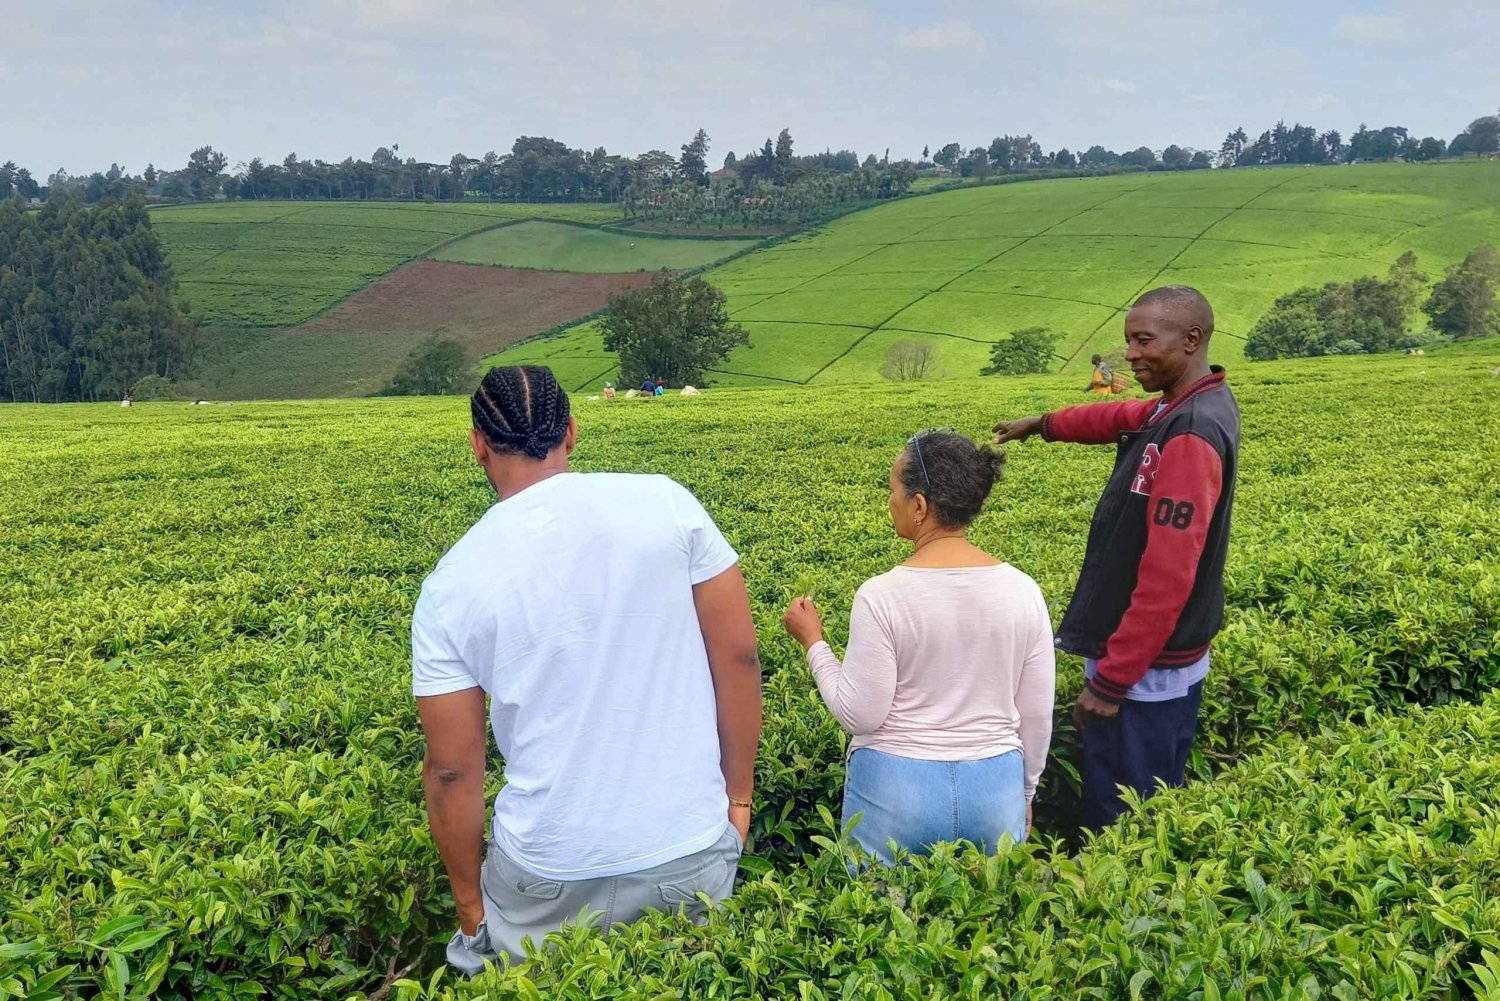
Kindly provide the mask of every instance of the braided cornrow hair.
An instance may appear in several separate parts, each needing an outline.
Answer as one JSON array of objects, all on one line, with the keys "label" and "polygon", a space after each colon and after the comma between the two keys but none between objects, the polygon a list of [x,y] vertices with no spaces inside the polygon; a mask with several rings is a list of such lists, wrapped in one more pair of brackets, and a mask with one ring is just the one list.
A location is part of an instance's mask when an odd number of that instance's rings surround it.
[{"label": "braided cornrow hair", "polygon": [[540,461],[562,442],[566,434],[570,413],[569,400],[549,368],[542,366],[491,367],[472,397],[471,406],[474,426],[493,449],[502,452],[520,453]]}]

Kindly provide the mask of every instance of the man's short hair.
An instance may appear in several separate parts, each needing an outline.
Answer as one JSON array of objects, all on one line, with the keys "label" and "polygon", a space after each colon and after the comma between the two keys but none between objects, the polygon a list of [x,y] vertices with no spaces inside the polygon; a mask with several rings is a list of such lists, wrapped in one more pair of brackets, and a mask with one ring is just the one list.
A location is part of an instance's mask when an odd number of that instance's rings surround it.
[{"label": "man's short hair", "polygon": [[1168,285],[1149,290],[1135,301],[1132,308],[1144,306],[1154,306],[1172,314],[1187,326],[1198,325],[1206,341],[1212,334],[1214,329],[1214,317],[1212,308],[1206,298],[1195,288],[1184,285]]}]

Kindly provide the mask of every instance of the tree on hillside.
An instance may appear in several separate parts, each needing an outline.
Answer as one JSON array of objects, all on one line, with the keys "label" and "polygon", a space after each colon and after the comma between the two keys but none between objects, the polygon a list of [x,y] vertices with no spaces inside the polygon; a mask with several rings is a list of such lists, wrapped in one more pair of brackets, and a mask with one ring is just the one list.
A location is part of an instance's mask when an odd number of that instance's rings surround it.
[{"label": "tree on hillside", "polygon": [[1320,140],[1323,146],[1327,151],[1329,159],[1336,162],[1342,158],[1344,147],[1341,134],[1338,130],[1329,130],[1321,135]]},{"label": "tree on hillside", "polygon": [[962,146],[956,142],[945,144],[933,158],[933,162],[951,168],[956,165],[958,160],[962,155]]},{"label": "tree on hillside", "polygon": [[779,184],[785,184],[795,181],[798,172],[794,161],[793,142],[789,129],[783,128],[778,135],[774,150],[775,167],[774,172],[775,181]]},{"label": "tree on hillside", "polygon": [[1150,148],[1142,146],[1121,156],[1120,161],[1125,164],[1143,167],[1149,167],[1157,163],[1156,155]]},{"label": "tree on hillside", "polygon": [[40,212],[29,212],[15,200],[0,201],[0,401],[53,402],[115,400],[142,377],[154,373],[169,379],[178,377],[190,362],[196,345],[196,328],[177,303],[177,289],[167,257],[153,229],[143,202],[137,197],[92,208],[60,191]]},{"label": "tree on hillside", "polygon": [[1433,328],[1457,339],[1469,339],[1500,333],[1500,310],[1497,306],[1497,290],[1500,286],[1500,257],[1493,246],[1483,244],[1470,252],[1463,261],[1448,268],[1444,279],[1434,285],[1431,296],[1423,309],[1431,319]]},{"label": "tree on hillside", "polygon": [[1319,287],[1306,287],[1280,298],[1250,331],[1245,348],[1246,357],[1257,360],[1330,354],[1371,353],[1387,351],[1413,343],[1407,332],[1408,319],[1425,277],[1417,267],[1415,255],[1408,251],[1393,264],[1386,279],[1366,275],[1349,282],[1331,282]]},{"label": "tree on hillside", "polygon": [[683,179],[700,186],[708,184],[706,156],[709,148],[709,136],[701,127],[690,142],[682,146],[682,155],[678,161],[679,172]]},{"label": "tree on hillside", "polygon": [[724,359],[735,347],[750,343],[747,330],[729,320],[724,293],[701,278],[677,279],[664,270],[656,274],[647,288],[611,295],[608,313],[599,321],[606,350],[619,353],[622,382],[627,386],[649,377],[665,379],[671,386],[705,383],[708,369]]},{"label": "tree on hillside", "polygon": [[195,150],[190,155],[187,167],[189,190],[194,198],[202,199],[214,197],[218,194],[222,180],[221,176],[228,162],[227,157],[206,145]]},{"label": "tree on hillside", "polygon": [[1228,134],[1221,146],[1219,154],[1219,167],[1231,167],[1237,165],[1245,150],[1248,141],[1248,137],[1243,128],[1243,126]]},{"label": "tree on hillside", "polygon": [[1050,370],[1057,334],[1043,327],[1030,327],[1014,331],[1006,339],[993,344],[990,363],[980,371],[981,375],[1005,374],[1010,375],[1044,373]]},{"label": "tree on hillside", "polygon": [[1447,145],[1443,139],[1429,136],[1422,139],[1409,159],[1417,161],[1430,161],[1442,158],[1447,153]]},{"label": "tree on hillside", "polygon": [[928,145],[924,144],[921,156],[922,161],[924,162],[928,160],[930,156],[930,150]]},{"label": "tree on hillside", "polygon": [[1471,151],[1479,153],[1500,151],[1500,116],[1491,115],[1479,118],[1470,123],[1466,131],[1469,137],[1468,147]]},{"label": "tree on hillside", "polygon": [[1185,169],[1191,162],[1191,154],[1178,145],[1174,144],[1168,146],[1162,153],[1161,161],[1164,166],[1174,169]]},{"label": "tree on hillside", "polygon": [[1417,265],[1417,257],[1413,251],[1407,250],[1391,265],[1388,271],[1387,281],[1392,285],[1399,298],[1400,307],[1404,319],[1410,319],[1415,313],[1421,292],[1430,279]]},{"label": "tree on hillside", "polygon": [[1064,147],[1055,152],[1052,156],[1053,165],[1059,168],[1066,169],[1070,169],[1077,166],[1077,158],[1068,148]]},{"label": "tree on hillside", "polygon": [[729,170],[736,169],[737,163],[736,154],[731,150],[726,155],[723,161],[723,168]]},{"label": "tree on hillside", "polygon": [[888,349],[881,368],[881,374],[886,380],[898,382],[923,380],[937,375],[938,352],[936,345],[930,342],[900,341],[892,344]]},{"label": "tree on hillside", "polygon": [[1099,145],[1095,144],[1087,149],[1079,158],[1080,164],[1086,167],[1103,167],[1120,162],[1120,155]]},{"label": "tree on hillside", "polygon": [[390,385],[381,391],[379,395],[394,396],[425,395],[448,395],[468,392],[471,380],[465,351],[459,343],[435,334],[410,353]]}]

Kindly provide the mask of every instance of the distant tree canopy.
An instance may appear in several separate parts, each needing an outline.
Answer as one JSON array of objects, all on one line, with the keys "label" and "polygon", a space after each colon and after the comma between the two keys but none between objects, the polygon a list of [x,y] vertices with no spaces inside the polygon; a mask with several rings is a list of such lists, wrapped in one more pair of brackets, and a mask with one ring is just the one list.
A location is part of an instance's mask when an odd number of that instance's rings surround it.
[{"label": "distant tree canopy", "polygon": [[145,375],[156,374],[168,378],[178,377],[193,356],[197,332],[176,301],[176,281],[140,199],[90,208],[73,199],[50,199],[40,211],[28,212],[16,198],[0,202],[0,401],[52,402],[93,401],[118,397]]},{"label": "distant tree canopy", "polygon": [[1005,339],[998,342],[991,348],[991,363],[982,369],[980,375],[1012,375],[1044,373],[1050,371],[1057,334],[1049,329],[1037,326],[1015,330]]},{"label": "distant tree canopy", "polygon": [[706,383],[708,370],[725,358],[735,347],[750,343],[747,331],[729,319],[724,292],[698,277],[687,279],[674,277],[664,270],[655,274],[649,287],[612,295],[608,302],[609,310],[599,322],[606,350],[619,353],[622,385],[629,386],[647,378],[661,378],[674,387]]},{"label": "distant tree canopy", "polygon": [[1492,245],[1483,245],[1472,250],[1461,263],[1449,267],[1444,278],[1434,286],[1431,297],[1422,309],[1430,318],[1434,330],[1457,339],[1468,339],[1500,333],[1500,309],[1497,305],[1497,292],[1500,288],[1500,256]]},{"label": "distant tree canopy", "polygon": [[1257,360],[1330,354],[1371,353],[1390,351],[1416,342],[1407,332],[1418,295],[1427,279],[1417,268],[1415,255],[1408,250],[1391,267],[1386,278],[1362,277],[1350,282],[1332,282],[1320,287],[1306,287],[1277,299],[1271,310],[1254,325],[1246,341],[1245,355]]},{"label": "distant tree canopy", "polygon": [[434,335],[410,353],[390,385],[381,391],[379,395],[397,396],[418,395],[446,395],[468,391],[473,380],[469,371],[467,356],[462,346],[453,340]]}]

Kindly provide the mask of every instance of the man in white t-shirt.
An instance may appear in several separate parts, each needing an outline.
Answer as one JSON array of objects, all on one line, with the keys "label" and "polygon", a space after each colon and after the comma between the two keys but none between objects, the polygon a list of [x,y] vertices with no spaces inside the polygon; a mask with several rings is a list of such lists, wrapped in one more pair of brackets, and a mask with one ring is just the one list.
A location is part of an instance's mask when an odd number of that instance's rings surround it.
[{"label": "man in white t-shirt", "polygon": [[[450,878],[461,927],[447,948],[450,964],[471,975],[496,956],[523,957],[523,943],[585,916],[607,929],[655,907],[703,916],[700,892],[717,901],[730,895],[746,837],[762,708],[756,635],[736,554],[689,491],[665,476],[571,473],[568,464],[578,433],[566,396],[546,367],[492,368],[473,397],[471,445],[500,500],[450,549],[424,583],[413,619],[413,687],[428,744],[423,776],[431,829]],[[507,783],[498,795],[484,860],[485,703]]]}]

